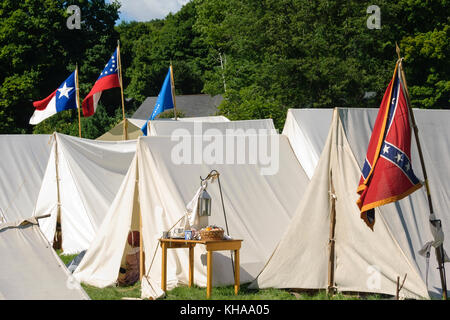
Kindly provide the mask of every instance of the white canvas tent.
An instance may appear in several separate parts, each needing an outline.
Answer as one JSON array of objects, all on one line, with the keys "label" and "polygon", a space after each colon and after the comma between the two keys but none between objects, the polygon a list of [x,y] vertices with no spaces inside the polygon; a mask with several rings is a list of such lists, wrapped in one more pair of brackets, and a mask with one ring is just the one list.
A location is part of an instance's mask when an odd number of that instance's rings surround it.
[{"label": "white canvas tent", "polygon": [[0,164],[0,223],[12,222],[27,218],[32,215],[36,202],[50,153],[51,145],[49,142],[51,135],[0,135],[0,149],[2,154]]},{"label": "white canvas tent", "polygon": [[40,226],[48,241],[53,243],[57,222],[58,210],[60,210],[60,218],[62,233],[62,248],[64,253],[71,254],[87,249],[112,202],[128,170],[136,149],[136,141],[105,142],[78,138],[56,133],[52,141],[51,152],[33,215],[38,216],[51,214],[51,217],[40,220]]},{"label": "white canvas tent", "polygon": [[208,135],[225,134],[232,131],[234,132],[229,134],[235,134],[240,135],[245,134],[258,134],[259,130],[263,130],[267,134],[275,130],[274,124],[272,119],[264,119],[260,120],[245,120],[220,122],[200,121],[184,121],[180,122],[176,121],[158,121],[160,120],[150,121],[150,136],[171,136],[172,134],[183,135],[200,135],[204,134]]},{"label": "white canvas tent", "polygon": [[[396,289],[396,278],[407,276],[401,296],[423,298],[440,295],[440,280],[436,260],[432,250],[427,281],[426,259],[418,254],[423,245],[433,239],[429,226],[429,212],[424,187],[400,201],[376,208],[376,221],[373,233],[360,218],[356,191],[364,158],[378,109],[336,109],[325,147],[311,181],[292,221],[269,262],[252,286],[262,288],[272,287],[279,288],[324,289],[328,287],[328,247],[330,238],[331,192],[336,196],[335,251],[334,286],[340,291],[371,292],[395,295]],[[415,110],[415,115],[420,134],[436,215],[442,222],[444,233],[450,233],[449,196],[450,179],[446,164],[450,154],[450,141],[445,138],[450,118],[450,112],[439,110]],[[414,137],[412,143],[412,162],[416,174],[421,177],[421,169]],[[446,238],[444,247],[450,247]]]},{"label": "white canvas tent", "polygon": [[315,167],[316,167],[326,141],[331,123],[333,113],[333,109],[289,109],[287,113],[286,119],[282,134],[287,136],[294,151],[299,161],[310,179],[313,175]]},{"label": "white canvas tent", "polygon": [[[141,129],[147,121],[147,120],[129,118],[124,121],[127,121],[127,140],[137,139],[138,137],[143,135]],[[231,120],[223,116],[210,116],[208,117],[196,117],[178,118],[177,121],[173,119],[161,119],[155,120],[155,122],[220,122],[227,122]],[[110,141],[118,141],[123,140],[123,128],[124,120],[123,120],[107,132],[100,136],[95,140]]]},{"label": "white canvas tent", "polygon": [[17,223],[0,224],[0,255],[1,259],[0,268],[0,299],[15,300],[71,300],[90,299],[84,291],[77,281],[73,279],[70,273],[46,240],[38,226],[35,218]]},{"label": "white canvas tent", "polygon": [[[219,170],[230,235],[235,238],[243,240],[241,252],[241,282],[248,282],[254,279],[266,262],[291,219],[292,215],[302,196],[309,180],[297,160],[286,137],[282,135],[256,136],[229,136],[236,143],[232,146],[229,140],[215,150],[220,154],[233,154],[249,159],[255,139],[262,141],[270,141],[270,145],[274,147],[273,160],[278,161],[277,170],[266,175],[262,174],[267,165],[247,160],[242,163],[226,164],[207,162],[204,158],[198,162],[180,164],[174,163],[173,152],[180,146],[180,142],[171,141],[170,137],[141,137],[138,141],[137,154],[123,183],[96,237],[73,276],[80,281],[99,287],[109,286],[115,283],[125,248],[126,238],[130,229],[139,230],[139,213],[142,213],[142,227],[146,272],[150,278],[144,278],[142,282],[143,297],[153,296],[146,279],[160,287],[161,264],[158,238],[184,215],[186,205],[191,201],[200,184],[200,176],[204,177],[213,169]],[[168,289],[188,282],[188,252],[184,250],[169,250],[168,271]],[[234,281],[229,252],[214,253],[214,284],[230,284]],[[209,223],[225,227],[218,185],[217,182],[208,186],[208,191],[212,198],[212,213]],[[204,247],[198,245],[195,251],[195,285],[206,286],[206,267]],[[195,158],[199,155],[194,144],[189,145],[188,152]],[[240,148],[238,141],[244,142],[244,149]]]},{"label": "white canvas tent", "polygon": [[137,138],[142,135],[141,127],[145,124],[146,120],[127,118],[121,121],[115,126],[107,132],[95,139],[97,140],[108,141],[119,141],[124,140],[123,132],[124,128],[124,121],[128,122],[127,123],[127,140],[133,140]]}]

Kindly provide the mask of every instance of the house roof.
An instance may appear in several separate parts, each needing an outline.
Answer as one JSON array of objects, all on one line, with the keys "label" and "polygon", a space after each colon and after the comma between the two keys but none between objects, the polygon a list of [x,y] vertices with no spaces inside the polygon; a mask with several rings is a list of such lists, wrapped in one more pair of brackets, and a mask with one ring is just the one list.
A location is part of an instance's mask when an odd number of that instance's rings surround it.
[{"label": "house roof", "polygon": [[[224,98],[220,95],[213,96],[205,94],[194,94],[192,95],[179,95],[175,97],[177,110],[183,112],[186,117],[197,117],[212,116],[217,114],[218,110],[218,106]],[[156,103],[157,97],[147,97],[142,104],[133,115],[132,118],[137,119],[148,119],[150,116]]]}]

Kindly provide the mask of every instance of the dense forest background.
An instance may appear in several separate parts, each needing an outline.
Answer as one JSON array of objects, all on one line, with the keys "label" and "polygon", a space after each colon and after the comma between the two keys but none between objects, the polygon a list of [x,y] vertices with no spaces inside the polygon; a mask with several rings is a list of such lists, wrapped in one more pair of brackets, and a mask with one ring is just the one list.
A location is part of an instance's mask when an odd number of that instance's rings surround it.
[{"label": "dense forest background", "polygon": [[[127,115],[131,116],[147,96],[157,96],[171,60],[173,63],[176,94],[222,94],[225,98],[220,106],[220,113],[232,120],[263,118],[272,118],[277,128],[283,128],[287,108],[378,107],[392,74],[396,60],[395,43],[399,44],[405,59],[405,68],[413,106],[419,108],[448,108],[450,104],[450,1],[401,0],[397,1],[319,0],[192,0],[178,12],[163,19],[146,22],[123,22],[118,25],[120,2],[107,3],[103,0],[0,0],[0,133],[51,133],[55,131],[73,135],[78,135],[77,111],[73,110],[61,112],[36,126],[30,126],[28,122],[34,110],[31,102],[47,97],[79,64],[81,101],[89,91],[120,39]],[[83,137],[96,138],[121,120],[120,88],[103,92],[100,105],[94,116],[82,119]],[[81,9],[81,29],[70,30],[66,27],[67,7],[76,3]],[[378,5],[381,10],[381,29],[368,29],[369,5]]]}]

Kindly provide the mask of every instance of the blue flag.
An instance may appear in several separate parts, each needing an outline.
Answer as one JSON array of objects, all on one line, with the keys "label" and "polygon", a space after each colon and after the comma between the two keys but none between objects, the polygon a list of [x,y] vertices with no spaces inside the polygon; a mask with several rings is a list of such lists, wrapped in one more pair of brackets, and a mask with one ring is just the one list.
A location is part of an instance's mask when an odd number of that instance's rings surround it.
[{"label": "blue flag", "polygon": [[147,126],[149,120],[154,120],[157,115],[164,111],[168,109],[174,108],[171,86],[171,74],[170,67],[166,76],[162,87],[159,94],[154,108],[150,117],[145,124],[141,129],[145,137],[147,134]]}]

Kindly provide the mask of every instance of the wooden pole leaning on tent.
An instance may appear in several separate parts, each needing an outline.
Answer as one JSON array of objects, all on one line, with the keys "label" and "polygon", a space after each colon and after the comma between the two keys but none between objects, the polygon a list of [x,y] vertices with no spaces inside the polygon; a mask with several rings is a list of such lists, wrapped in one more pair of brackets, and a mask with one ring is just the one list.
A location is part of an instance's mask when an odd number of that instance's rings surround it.
[{"label": "wooden pole leaning on tent", "polygon": [[120,45],[120,40],[118,40],[117,45],[117,49],[118,69],[118,74],[121,92],[122,113],[123,115],[123,140],[128,140],[127,125],[127,121],[125,115],[124,93],[123,87],[122,68],[121,64]]},{"label": "wooden pole leaning on tent", "polygon": [[337,197],[336,197],[332,178],[332,174],[330,171],[330,187],[331,185],[330,194],[331,203],[330,218],[330,223],[329,246],[329,250],[328,273],[328,284],[327,293],[333,295],[335,292],[335,282],[334,278],[335,274],[335,236],[336,214],[336,207],[335,205]]},{"label": "wooden pole leaning on tent", "polygon": [[139,261],[139,265],[140,275],[139,279],[142,280],[144,273],[144,251],[143,246],[142,221],[142,212],[140,208],[140,203],[139,206],[139,238],[140,244]]},{"label": "wooden pole leaning on tent", "polygon": [[[53,135],[53,137],[55,145],[55,173],[56,177],[57,197],[57,226],[54,237],[54,243],[53,247],[56,249],[60,249],[63,250],[62,243],[61,222],[61,210],[60,191],[59,166],[58,149],[58,145],[56,137],[56,131]],[[58,223],[59,225],[59,230],[58,227]]]},{"label": "wooden pole leaning on tent", "polygon": [[81,137],[81,115],[80,104],[79,91],[79,87],[78,68],[78,64],[76,64],[76,72],[75,76],[76,84],[76,101],[78,113],[79,134],[80,139]]},{"label": "wooden pole leaning on tent", "polygon": [[[398,56],[399,62],[400,79],[402,84],[403,84],[404,92],[410,113],[409,112],[414,132],[421,165],[423,173],[426,190],[429,209],[429,215],[434,217],[434,211],[428,179],[422,150],[419,137],[418,128],[416,124],[410,97],[407,86],[405,74],[402,63],[403,59],[400,55],[400,49],[396,43],[396,51]],[[443,244],[442,244],[436,248],[435,247],[436,256],[439,267],[438,267],[440,275],[443,299],[447,301],[447,289],[445,273],[444,258],[444,253]],[[438,219],[436,222],[441,223]]]},{"label": "wooden pole leaning on tent", "polygon": [[176,121],[177,119],[176,103],[175,92],[175,88],[173,74],[173,70],[172,63],[170,63],[170,69],[171,85],[171,89],[173,102],[174,108],[174,115]]},{"label": "wooden pole leaning on tent", "polygon": [[400,284],[400,278],[398,275],[397,278],[396,295],[396,300],[399,300],[400,298],[400,292],[404,285],[407,275],[406,273],[405,275],[401,285]]}]

